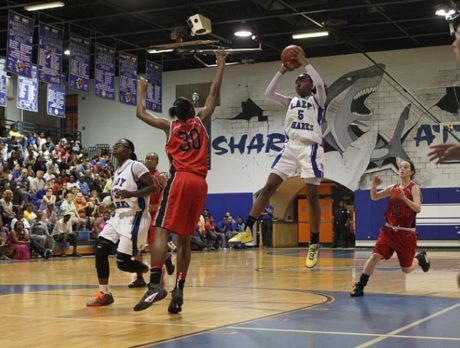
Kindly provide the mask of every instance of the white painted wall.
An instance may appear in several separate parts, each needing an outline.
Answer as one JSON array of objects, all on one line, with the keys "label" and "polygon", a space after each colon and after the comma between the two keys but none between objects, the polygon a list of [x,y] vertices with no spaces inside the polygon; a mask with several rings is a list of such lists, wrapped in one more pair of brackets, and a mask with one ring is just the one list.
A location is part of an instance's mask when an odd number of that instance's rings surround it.
[{"label": "white painted wall", "polygon": [[[249,141],[255,133],[262,133],[265,139],[269,132],[283,133],[284,109],[273,104],[263,97],[264,90],[279,66],[278,62],[250,65],[230,66],[226,68],[221,94],[221,106],[216,109],[212,123],[212,138],[223,135],[228,139],[232,136],[238,141],[243,134],[247,134]],[[113,144],[119,137],[125,137],[134,141],[139,156],[143,157],[148,151],[156,151],[160,156],[160,170],[167,170],[167,161],[164,152],[165,137],[163,133],[144,124],[136,119],[134,107],[124,105],[116,101],[106,101],[92,94],[86,95],[79,96],[79,128],[82,132],[83,142],[87,145],[102,143]],[[460,80],[460,70],[454,59],[451,46],[370,53],[373,59],[386,65],[388,71],[410,91],[429,107],[444,95],[445,87],[451,86]],[[212,168],[208,177],[209,192],[255,192],[264,184],[275,153],[248,153],[242,155],[238,153],[219,156],[212,154]],[[416,148],[414,139],[419,123],[435,124],[413,106],[406,129],[419,122],[403,144],[418,170],[417,180],[425,186],[457,186],[460,178],[460,165],[436,166],[426,160],[427,146],[424,142]],[[377,92],[368,99],[367,104],[374,110],[373,125],[390,137],[398,119],[407,102],[388,82],[382,81]],[[331,84],[342,75],[348,72],[366,67],[371,64],[360,54],[310,59],[327,84]],[[165,113],[175,98],[175,84],[206,82],[212,81],[215,73],[215,69],[198,69],[186,71],[166,72],[163,78],[163,104]],[[241,113],[241,102],[250,98],[264,110],[264,115],[269,117],[269,122],[257,122],[257,117],[249,121],[233,121],[227,120]],[[293,94],[293,81],[299,72],[292,72],[284,76],[279,86],[281,93]],[[433,106],[432,111],[442,121],[460,120],[458,115],[450,115]],[[398,178],[391,170],[381,172],[385,185],[395,182]],[[361,187],[369,187],[370,175],[364,175],[361,181]],[[438,134],[436,141],[441,141]]]}]

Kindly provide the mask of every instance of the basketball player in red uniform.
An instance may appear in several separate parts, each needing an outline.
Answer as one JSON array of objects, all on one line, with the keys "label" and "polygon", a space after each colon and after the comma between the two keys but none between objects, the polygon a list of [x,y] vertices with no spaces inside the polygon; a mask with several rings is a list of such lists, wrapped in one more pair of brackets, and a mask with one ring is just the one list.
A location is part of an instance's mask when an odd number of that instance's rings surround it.
[{"label": "basketball player in red uniform", "polygon": [[[154,241],[154,217],[159,207],[164,187],[166,186],[166,179],[157,169],[159,158],[157,154],[153,152],[146,154],[144,162],[145,165],[148,169],[152,180],[159,189],[150,195],[149,202],[149,211],[152,222],[148,232],[148,246],[153,246]],[[130,288],[134,288],[143,287],[147,285],[144,280],[143,273],[136,273],[136,279],[127,286]],[[172,261],[171,254],[168,254],[165,264],[167,272],[171,276],[174,272],[175,267]],[[135,257],[135,259],[141,262],[143,261],[141,255]]]},{"label": "basketball player in red uniform", "polygon": [[415,176],[415,167],[411,161],[402,161],[399,166],[400,183],[388,187],[381,191],[377,192],[377,186],[383,182],[379,177],[375,177],[373,181],[370,194],[372,200],[379,200],[389,196],[389,200],[385,216],[385,225],[380,229],[380,233],[372,254],[366,262],[364,269],[359,281],[355,284],[350,296],[355,297],[364,296],[364,289],[378,262],[391,258],[393,252],[396,252],[401,268],[404,273],[411,273],[419,265],[425,273],[430,269],[430,262],[425,251],[422,251],[416,255],[417,239],[415,228],[416,214],[420,212],[421,208],[421,194],[419,186],[410,180]]},{"label": "basketball player in red uniform", "polygon": [[167,291],[160,285],[162,274],[163,264],[166,256],[168,238],[171,232],[177,235],[177,266],[176,285],[172,293],[172,298],[168,309],[169,313],[178,313],[182,310],[183,298],[183,289],[191,257],[190,242],[195,230],[195,226],[205,206],[207,194],[207,187],[206,178],[208,170],[208,136],[203,123],[210,118],[215,109],[222,81],[226,55],[223,50],[216,51],[217,67],[216,75],[212,84],[203,109],[195,117],[195,110],[191,101],[180,96],[169,110],[170,117],[177,118],[172,122],[154,115],[145,109],[145,98],[148,82],[142,78],[138,83],[139,98],[137,104],[137,117],[146,123],[165,132],[167,137],[166,152],[170,160],[170,177],[167,182],[158,212],[155,217],[155,239],[153,244],[150,283],[147,291],[133,310],[137,311],[147,309],[154,303],[166,297]]}]

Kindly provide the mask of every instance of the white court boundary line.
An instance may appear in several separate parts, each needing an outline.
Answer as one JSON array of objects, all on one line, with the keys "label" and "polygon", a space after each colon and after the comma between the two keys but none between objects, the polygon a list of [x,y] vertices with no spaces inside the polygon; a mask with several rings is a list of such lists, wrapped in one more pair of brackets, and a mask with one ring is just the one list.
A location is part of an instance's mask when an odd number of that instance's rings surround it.
[{"label": "white court boundary line", "polygon": [[[460,341],[460,338],[452,337],[423,336],[396,335],[390,334],[381,334],[365,333],[351,332],[329,331],[307,330],[286,329],[264,328],[255,328],[243,327],[231,326],[226,328],[230,329],[250,331],[280,332],[303,333],[308,333],[330,335],[355,336],[374,337],[386,339],[387,338],[403,338],[418,339],[435,340],[456,341]],[[361,347],[360,345],[356,347]]]},{"label": "white court boundary line", "polygon": [[[456,308],[460,307],[460,303],[451,306],[430,315],[424,318],[420,319],[388,333],[386,335],[364,343],[354,348],[364,348],[369,347],[374,344],[382,341],[390,337],[393,337],[399,333],[406,330],[410,328],[418,325],[421,323],[428,321],[432,319],[448,312]],[[459,341],[460,339],[455,339]]]}]

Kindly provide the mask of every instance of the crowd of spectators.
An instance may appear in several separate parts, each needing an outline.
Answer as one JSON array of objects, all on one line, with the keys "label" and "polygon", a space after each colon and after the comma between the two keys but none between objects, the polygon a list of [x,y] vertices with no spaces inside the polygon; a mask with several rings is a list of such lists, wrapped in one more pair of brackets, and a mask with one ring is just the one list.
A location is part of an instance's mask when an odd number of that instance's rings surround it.
[{"label": "crowd of spectators", "polygon": [[205,209],[202,214],[199,221],[196,226],[195,234],[191,241],[192,245],[192,249],[196,249],[206,251],[213,251],[219,249],[225,251],[229,248],[241,248],[245,246],[240,243],[229,243],[229,240],[239,233],[244,231],[245,225],[242,217],[239,215],[235,221],[230,212],[225,213],[222,219],[216,222],[208,209]]},{"label": "crowd of spectators", "polygon": [[72,255],[77,257],[78,231],[85,231],[95,238],[110,216],[110,190],[112,183],[113,166],[109,154],[102,154],[90,159],[78,140],[61,139],[55,143],[52,138],[42,133],[34,133],[22,134],[13,123],[8,130],[0,123],[0,259],[28,259],[34,256],[40,256],[46,259],[53,255],[66,256],[70,244],[73,248]]}]

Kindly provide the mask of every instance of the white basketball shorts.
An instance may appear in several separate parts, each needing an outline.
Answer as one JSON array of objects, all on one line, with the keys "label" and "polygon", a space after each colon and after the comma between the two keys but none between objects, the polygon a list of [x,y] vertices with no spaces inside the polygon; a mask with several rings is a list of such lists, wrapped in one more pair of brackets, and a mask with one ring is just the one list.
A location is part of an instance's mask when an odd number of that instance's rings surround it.
[{"label": "white basketball shorts", "polygon": [[99,236],[109,240],[116,244],[119,240],[119,244],[117,250],[118,252],[134,256],[138,255],[139,251],[143,249],[147,242],[148,231],[151,217],[147,210],[137,212],[134,214],[117,214],[108,220],[105,226]]},{"label": "white basketball shorts", "polygon": [[289,141],[285,143],[284,148],[276,156],[271,168],[272,168],[271,172],[279,176],[284,180],[289,177],[299,176],[308,184],[320,185],[323,174],[324,148],[318,144],[304,144],[299,142]]}]

